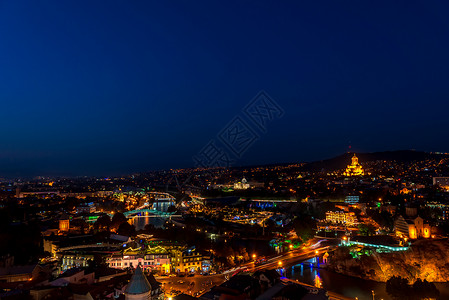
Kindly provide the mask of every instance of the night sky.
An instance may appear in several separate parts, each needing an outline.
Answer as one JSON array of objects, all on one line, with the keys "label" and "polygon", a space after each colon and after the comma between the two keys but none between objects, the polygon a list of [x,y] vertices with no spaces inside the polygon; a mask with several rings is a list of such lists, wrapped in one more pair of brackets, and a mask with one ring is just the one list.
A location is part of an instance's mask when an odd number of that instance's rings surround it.
[{"label": "night sky", "polygon": [[192,157],[220,132],[262,90],[266,91],[286,113],[271,122],[257,140],[234,164],[239,165],[310,161],[328,158],[346,152],[350,143],[354,151],[365,152],[406,149],[449,152],[448,128],[449,84],[449,3],[444,1],[374,1],[308,1],[316,4],[299,4],[292,1],[0,1],[0,87],[1,111],[0,176],[73,175],[113,175],[160,169],[190,167],[194,165]]}]

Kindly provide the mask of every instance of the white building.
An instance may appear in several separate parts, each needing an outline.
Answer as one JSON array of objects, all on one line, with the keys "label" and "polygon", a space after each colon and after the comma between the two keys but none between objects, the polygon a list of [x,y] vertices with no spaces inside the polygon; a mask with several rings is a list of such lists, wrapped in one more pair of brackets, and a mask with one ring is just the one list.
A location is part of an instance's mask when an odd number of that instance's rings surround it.
[{"label": "white building", "polygon": [[250,188],[250,184],[247,182],[246,178],[243,178],[241,182],[234,183],[234,189],[248,189]]},{"label": "white building", "polygon": [[143,269],[157,270],[162,273],[166,273],[170,272],[171,265],[170,260],[169,254],[165,252],[161,252],[148,254],[139,254],[138,251],[127,251],[125,250],[123,256],[122,254],[110,256],[105,260],[109,267],[119,269],[125,269],[131,267],[136,267],[140,264]]}]

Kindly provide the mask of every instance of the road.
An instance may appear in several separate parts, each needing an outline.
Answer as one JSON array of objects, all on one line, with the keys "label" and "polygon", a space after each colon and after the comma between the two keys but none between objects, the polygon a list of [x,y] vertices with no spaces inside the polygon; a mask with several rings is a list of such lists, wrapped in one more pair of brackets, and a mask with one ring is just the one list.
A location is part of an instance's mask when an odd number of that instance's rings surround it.
[{"label": "road", "polygon": [[181,277],[177,276],[173,277],[159,277],[155,279],[162,283],[162,287],[165,291],[166,297],[172,297],[176,295],[176,291],[187,294],[194,295],[198,293],[201,294],[209,290],[213,286],[221,284],[229,278],[229,275],[221,274],[214,275],[209,275],[205,276],[201,275],[196,275],[192,277]]},{"label": "road", "polygon": [[202,276],[204,275],[196,275],[192,277],[181,277],[177,276],[171,277],[165,276],[155,278],[162,283],[162,287],[165,291],[167,297],[172,297],[176,295],[176,291],[187,294],[194,295],[201,294],[208,291],[212,286],[219,285],[237,273],[244,270],[251,272],[266,269],[274,269],[294,266],[300,262],[324,254],[330,247],[326,245],[321,245],[318,243],[303,249],[295,249],[270,259],[264,264],[256,266],[253,261],[245,263],[236,268],[226,271],[221,274]]}]

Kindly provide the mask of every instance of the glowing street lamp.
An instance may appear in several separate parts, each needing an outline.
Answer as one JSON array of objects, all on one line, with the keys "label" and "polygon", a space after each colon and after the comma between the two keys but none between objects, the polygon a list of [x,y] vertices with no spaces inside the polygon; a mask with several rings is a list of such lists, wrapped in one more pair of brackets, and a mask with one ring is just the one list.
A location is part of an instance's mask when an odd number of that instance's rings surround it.
[{"label": "glowing street lamp", "polygon": [[278,263],[279,266],[282,266],[282,262],[280,260]]}]

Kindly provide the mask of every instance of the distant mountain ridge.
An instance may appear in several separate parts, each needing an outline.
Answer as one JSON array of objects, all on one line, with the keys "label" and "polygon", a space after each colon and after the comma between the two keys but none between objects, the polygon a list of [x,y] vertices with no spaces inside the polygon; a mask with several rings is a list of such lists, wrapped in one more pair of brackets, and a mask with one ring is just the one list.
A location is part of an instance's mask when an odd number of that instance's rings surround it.
[{"label": "distant mountain ridge", "polygon": [[[428,159],[435,159],[439,158],[448,157],[448,155],[444,154],[438,154],[425,152],[421,151],[407,150],[398,150],[396,151],[389,151],[366,153],[355,153],[359,159],[359,163],[363,164],[365,162],[382,160],[389,161],[407,162],[418,161],[422,161]],[[309,163],[304,166],[304,170],[313,171],[323,170],[329,171],[341,169],[345,168],[351,162],[351,158],[354,154],[354,152],[348,152],[333,158],[328,159]]]}]

